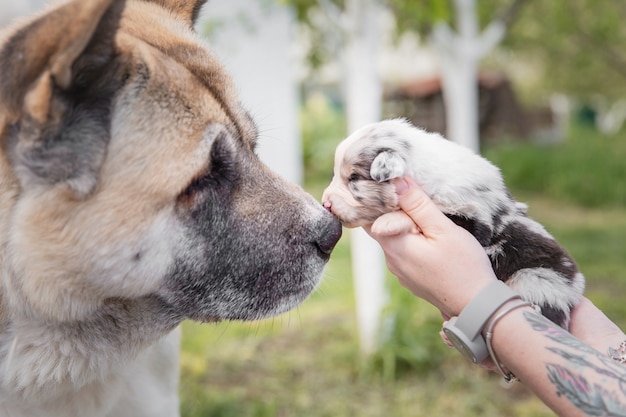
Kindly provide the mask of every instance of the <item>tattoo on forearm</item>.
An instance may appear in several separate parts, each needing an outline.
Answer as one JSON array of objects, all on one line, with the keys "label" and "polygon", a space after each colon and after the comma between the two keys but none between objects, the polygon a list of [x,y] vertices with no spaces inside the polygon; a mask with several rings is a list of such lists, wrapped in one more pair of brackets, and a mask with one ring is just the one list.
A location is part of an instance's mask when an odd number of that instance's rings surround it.
[{"label": "tattoo on forearm", "polygon": [[557,388],[558,394],[564,396],[579,409],[592,416],[626,416],[624,405],[621,401],[626,393],[622,392],[620,400],[619,394],[610,392],[600,385],[596,384],[589,384],[587,380],[578,373],[574,372],[562,366],[548,363],[547,368],[549,379]]},{"label": "tattoo on forearm", "polygon": [[[557,388],[557,395],[566,397],[577,408],[591,416],[599,416],[626,417],[626,368],[606,356],[600,355],[593,349],[580,341],[542,316],[531,312],[525,312],[524,316],[534,330],[541,332],[548,338],[559,345],[546,348],[550,351],[561,357],[568,366],[552,363],[546,365],[549,380]],[[591,383],[584,375],[590,376],[594,374],[600,375],[607,384],[603,385]],[[607,387],[617,387],[611,391]]]},{"label": "tattoo on forearm", "polygon": [[[593,352],[595,360],[605,365],[603,366],[598,366],[585,359],[585,357],[579,354],[573,353],[557,348],[546,348],[550,351],[562,357],[567,361],[580,367],[587,367],[594,370],[598,374],[608,377],[617,381],[621,384],[626,384],[626,372],[619,373],[622,367],[610,360],[601,357],[597,357],[597,352]],[[613,368],[619,368],[616,373]]]}]

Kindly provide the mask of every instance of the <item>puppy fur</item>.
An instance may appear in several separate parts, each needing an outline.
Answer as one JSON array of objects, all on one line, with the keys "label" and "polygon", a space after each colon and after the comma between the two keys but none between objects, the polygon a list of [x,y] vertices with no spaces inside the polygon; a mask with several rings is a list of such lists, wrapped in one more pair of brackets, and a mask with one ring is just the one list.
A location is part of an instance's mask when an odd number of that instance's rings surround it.
[{"label": "puppy fur", "polygon": [[338,145],[335,156],[334,177],[323,195],[323,203],[348,227],[371,225],[374,232],[389,235],[400,233],[416,227],[409,217],[399,211],[397,197],[390,179],[408,176],[415,180],[450,219],[473,234],[488,254],[497,277],[518,291],[524,299],[539,306],[543,314],[557,324],[565,328],[569,326],[570,310],[580,299],[584,291],[585,281],[572,258],[541,225],[526,215],[527,206],[514,200],[505,185],[499,169],[481,156],[434,133],[429,133],[397,118],[369,125],[356,131]]}]

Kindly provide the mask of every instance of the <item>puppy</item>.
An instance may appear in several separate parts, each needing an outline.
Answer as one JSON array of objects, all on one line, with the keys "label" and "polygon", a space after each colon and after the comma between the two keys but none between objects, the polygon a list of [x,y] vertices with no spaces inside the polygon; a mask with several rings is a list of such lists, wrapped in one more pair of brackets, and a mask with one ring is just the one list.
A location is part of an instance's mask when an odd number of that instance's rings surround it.
[{"label": "puppy", "polygon": [[340,143],[336,150],[333,180],[323,194],[323,204],[337,216],[347,228],[370,225],[376,233],[391,235],[416,227],[407,216],[400,214],[397,197],[390,179],[407,176],[415,180],[450,219],[473,234],[488,254],[497,277],[518,291],[524,299],[540,307],[543,315],[564,328],[568,328],[571,308],[579,302],[584,291],[585,281],[572,258],[541,225],[526,215],[527,206],[514,200],[505,185],[499,169],[485,159],[466,148],[447,140],[438,134],[426,132],[402,120],[388,120],[362,127]]}]

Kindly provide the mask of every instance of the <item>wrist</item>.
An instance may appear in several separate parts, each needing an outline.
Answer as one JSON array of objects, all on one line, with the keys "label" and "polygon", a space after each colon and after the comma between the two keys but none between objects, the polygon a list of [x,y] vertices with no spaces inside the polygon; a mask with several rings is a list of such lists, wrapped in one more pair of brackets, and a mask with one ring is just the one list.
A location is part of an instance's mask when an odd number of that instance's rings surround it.
[{"label": "wrist", "polygon": [[529,302],[525,301],[521,299],[512,300],[507,302],[493,314],[487,323],[483,331],[483,336],[485,339],[488,351],[493,363],[506,382],[510,382],[518,380],[516,376],[501,362],[493,347],[493,343],[492,342],[495,328],[502,322],[505,322],[509,316],[514,317],[515,313],[524,309],[528,310],[532,309],[533,311],[538,312],[537,308],[532,306]]},{"label": "wrist", "polygon": [[[485,339],[489,330],[493,333],[498,327],[507,321],[508,317],[513,315],[519,311],[528,310],[532,311],[537,312],[537,307],[534,307],[531,303],[524,302],[520,299],[512,299],[503,304],[500,308],[496,310],[485,324],[482,334]],[[511,308],[522,303],[526,304],[518,308],[513,309]],[[495,319],[499,317],[498,320]],[[498,316],[502,315],[501,317]]]},{"label": "wrist", "polygon": [[447,312],[447,315],[451,317],[458,317],[467,306],[491,285],[500,285],[495,282],[503,283],[495,278],[492,279],[486,279],[479,282],[473,282],[468,288],[456,288],[455,291],[458,295],[454,300],[450,299],[443,299],[442,303],[445,307],[440,309]]},{"label": "wrist", "polygon": [[443,332],[455,348],[474,363],[480,363],[490,354],[484,337],[482,333],[487,323],[501,307],[512,300],[520,300],[520,295],[501,281],[495,281],[481,289],[465,307],[458,316],[452,317],[443,327]]}]

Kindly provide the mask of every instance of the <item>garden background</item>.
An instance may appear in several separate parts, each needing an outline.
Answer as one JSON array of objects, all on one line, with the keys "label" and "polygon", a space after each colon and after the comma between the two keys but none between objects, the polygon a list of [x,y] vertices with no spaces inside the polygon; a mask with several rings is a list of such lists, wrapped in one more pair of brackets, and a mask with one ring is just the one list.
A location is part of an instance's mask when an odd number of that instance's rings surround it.
[{"label": "garden background", "polygon": [[[319,199],[331,176],[334,147],[348,133],[354,105],[380,105],[380,117],[403,116],[446,133],[444,65],[437,61],[437,30],[445,36],[461,32],[460,5],[475,14],[478,34],[498,34],[480,54],[474,88],[480,89],[475,110],[480,136],[480,153],[499,166],[515,198],[529,204],[529,214],[542,223],[573,256],[587,279],[586,295],[622,328],[626,329],[626,30],[626,7],[623,1],[599,0],[210,0],[199,29],[236,77],[236,82],[261,129],[260,154],[280,174],[288,165],[304,188]],[[346,233],[334,251],[319,289],[297,309],[268,321],[250,323],[224,322],[216,325],[185,322],[181,361],[181,409],[183,417],[364,417],[481,416],[541,417],[554,415],[521,384],[504,386],[499,376],[467,363],[456,351],[447,348],[438,336],[442,320],[438,311],[401,288],[389,273],[384,281],[389,292],[380,330],[382,345],[373,355],[363,356],[359,340],[350,255],[350,235]],[[363,54],[372,59],[369,75],[381,75],[377,89],[346,88],[366,71],[361,61],[349,64],[354,33],[380,42],[377,56]],[[43,5],[47,0],[0,0],[0,26]],[[357,94],[367,91],[379,94],[380,100],[364,100]],[[374,6],[366,25],[353,24]],[[238,58],[237,52],[252,53],[252,64]],[[240,40],[227,28],[234,25],[242,30]]]}]

